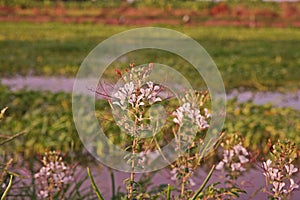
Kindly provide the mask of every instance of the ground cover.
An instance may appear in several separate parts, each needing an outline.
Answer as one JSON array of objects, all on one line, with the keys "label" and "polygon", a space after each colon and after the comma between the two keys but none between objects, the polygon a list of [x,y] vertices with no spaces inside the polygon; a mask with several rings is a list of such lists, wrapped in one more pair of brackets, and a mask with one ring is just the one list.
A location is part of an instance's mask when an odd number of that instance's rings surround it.
[{"label": "ground cover", "polygon": [[[259,90],[274,90],[285,91],[299,88],[300,83],[298,79],[300,59],[298,48],[300,44],[300,33],[299,29],[293,28],[265,28],[253,29],[238,27],[192,27],[186,28],[178,26],[169,26],[169,27],[182,32],[190,36],[196,40],[205,48],[217,65],[223,78],[227,90],[243,87]],[[45,23],[41,24],[21,22],[16,24],[8,22],[1,22],[0,42],[1,64],[0,72],[2,76],[25,75],[52,75],[75,76],[76,73],[82,61],[95,46],[102,41],[112,35],[135,27],[131,26],[111,26],[87,24],[75,24]],[[141,64],[148,62],[159,62],[175,68],[192,80],[196,79],[193,67],[189,66],[185,61],[173,55],[166,52],[148,51],[140,51],[127,55],[125,60],[121,59],[113,65],[107,72],[107,77],[112,77],[116,67],[123,68],[130,62]]]}]

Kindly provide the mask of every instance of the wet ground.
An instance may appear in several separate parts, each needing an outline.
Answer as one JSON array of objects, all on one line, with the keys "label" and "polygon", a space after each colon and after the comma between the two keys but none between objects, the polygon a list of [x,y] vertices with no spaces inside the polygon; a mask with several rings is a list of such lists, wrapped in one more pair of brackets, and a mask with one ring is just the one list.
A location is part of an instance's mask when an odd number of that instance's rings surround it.
[{"label": "wet ground", "polygon": [[[71,93],[73,90],[74,78],[58,77],[48,77],[31,76],[27,77],[20,77],[6,78],[2,78],[1,83],[10,87],[13,91],[21,89],[35,90],[40,91],[63,92]],[[293,92],[282,93],[278,92],[260,92],[242,91],[234,90],[227,94],[227,99],[237,98],[239,102],[243,102],[251,100],[255,103],[259,105],[267,103],[271,103],[275,106],[282,107],[290,107],[295,109],[300,110],[300,90]],[[80,92],[85,93],[90,93],[89,87],[93,85],[93,83],[97,83],[97,80],[93,79],[78,79],[77,82],[82,83],[82,87]]]}]

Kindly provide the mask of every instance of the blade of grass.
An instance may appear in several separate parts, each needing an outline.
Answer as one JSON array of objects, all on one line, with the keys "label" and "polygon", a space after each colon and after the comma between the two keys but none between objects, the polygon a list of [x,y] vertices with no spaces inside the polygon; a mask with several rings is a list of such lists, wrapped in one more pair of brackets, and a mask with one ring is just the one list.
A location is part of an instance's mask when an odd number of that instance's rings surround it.
[{"label": "blade of grass", "polygon": [[205,187],[211,176],[215,168],[215,165],[213,165],[209,173],[200,187],[196,192],[192,198],[189,200],[196,200],[197,196],[198,197]]},{"label": "blade of grass", "polygon": [[114,174],[112,170],[113,169],[110,169],[110,173],[112,186],[112,199],[115,199],[115,183]]},{"label": "blade of grass", "polygon": [[91,181],[92,186],[99,200],[104,200],[104,199],[101,194],[99,190],[94,181],[93,177],[89,168],[87,168],[87,172],[89,177]]},{"label": "blade of grass", "polygon": [[6,197],[8,193],[8,192],[10,189],[12,185],[12,183],[13,175],[10,175],[10,178],[9,183],[3,194],[1,198],[1,200],[4,200]]},{"label": "blade of grass", "polygon": [[167,191],[167,196],[166,200],[170,200],[171,198],[171,189],[170,184],[168,184]]}]

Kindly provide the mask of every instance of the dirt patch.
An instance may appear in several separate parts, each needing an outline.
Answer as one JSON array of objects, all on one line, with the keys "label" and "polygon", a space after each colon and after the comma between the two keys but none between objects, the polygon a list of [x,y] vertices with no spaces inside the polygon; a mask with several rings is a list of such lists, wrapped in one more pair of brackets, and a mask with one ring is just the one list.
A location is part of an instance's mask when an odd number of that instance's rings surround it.
[{"label": "dirt patch", "polygon": [[87,9],[71,8],[66,8],[62,6],[55,7],[33,8],[29,8],[25,9],[20,7],[0,7],[0,21],[9,21],[16,22],[20,21],[37,22],[52,22],[75,23],[100,23],[118,25],[118,24],[144,26],[163,24],[196,26],[200,25],[205,26],[229,26],[266,27],[284,27],[288,26],[299,27],[300,21],[300,12],[298,8],[300,3],[283,3],[278,11],[271,10],[270,8],[250,8],[243,5],[230,6],[223,2],[210,7],[199,10],[188,9],[154,8],[122,6],[117,8],[91,8]]}]

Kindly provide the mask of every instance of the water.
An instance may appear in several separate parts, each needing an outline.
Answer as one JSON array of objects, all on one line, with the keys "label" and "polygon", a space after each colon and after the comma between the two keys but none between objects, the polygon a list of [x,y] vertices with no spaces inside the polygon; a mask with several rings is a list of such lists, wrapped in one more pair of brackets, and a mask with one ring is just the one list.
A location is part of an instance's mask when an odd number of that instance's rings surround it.
[{"label": "water", "polygon": [[[260,188],[264,187],[265,183],[265,178],[263,174],[263,170],[258,168],[253,168],[243,173],[242,177],[239,177],[236,183],[239,185],[240,188],[248,192],[246,194],[242,193],[238,199],[241,200],[247,200],[251,199],[256,200],[260,200],[267,199],[267,194],[260,191]],[[100,171],[98,171],[99,175],[96,175],[95,179],[97,183],[99,188],[105,199],[108,199],[112,196],[111,185],[110,171],[105,167]],[[166,168],[152,174],[151,175],[153,185],[157,186],[161,184],[165,184],[169,183],[174,186],[174,182],[170,179],[171,177],[170,170]],[[194,180],[196,184],[192,189],[197,190],[200,186],[206,177],[208,172],[204,171],[203,169],[199,169],[198,171],[194,173]],[[115,180],[116,188],[121,187],[123,192],[124,190],[123,180],[129,177],[130,174],[117,171],[114,171]],[[220,171],[215,170],[212,175],[212,176],[207,185],[218,182],[224,183],[225,179],[225,173]],[[300,200],[300,190],[296,190],[291,197],[291,200]],[[92,169],[93,174],[97,174],[97,169]],[[293,180],[299,180],[299,175],[298,177]],[[224,186],[223,184],[216,187]],[[138,179],[141,175],[137,175]]]},{"label": "water", "polygon": [[[73,90],[74,78],[58,77],[43,77],[35,76],[23,77],[17,76],[19,77],[7,78],[2,78],[1,83],[10,87],[13,91],[21,89],[35,90],[40,91],[63,92],[71,93]],[[296,92],[278,93],[280,92],[256,92],[246,91],[240,92],[237,90],[232,90],[227,96],[228,99],[237,98],[239,102],[244,102],[252,99],[254,103],[259,105],[267,103],[271,103],[275,106],[282,107],[290,107],[295,109],[300,110],[300,89]],[[82,79],[76,80],[80,83],[82,83],[82,87],[80,89],[82,93],[90,93],[89,88],[93,88],[94,83],[99,82],[95,79]]]}]

